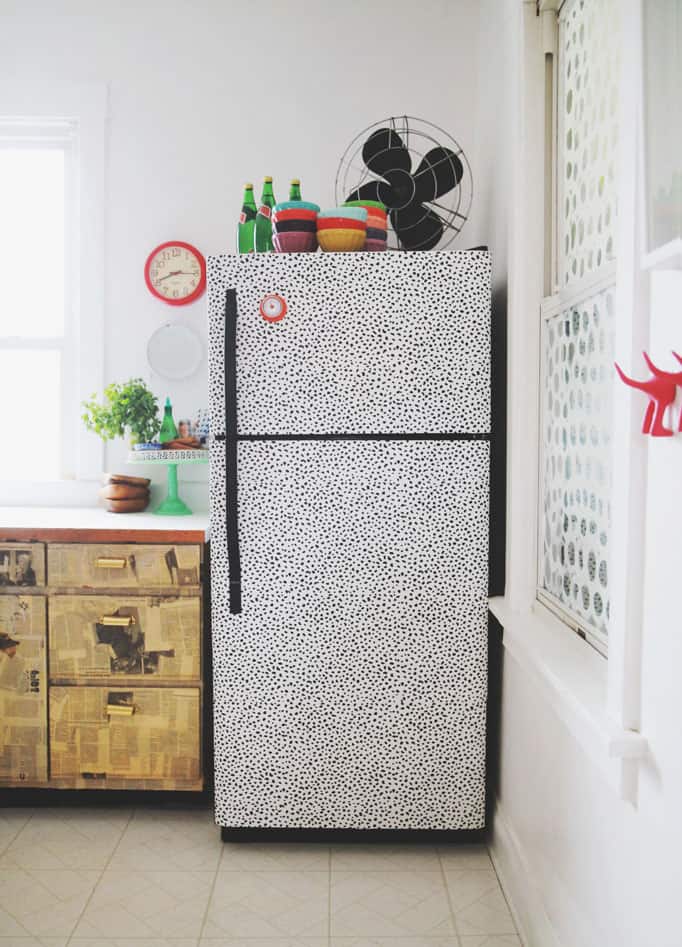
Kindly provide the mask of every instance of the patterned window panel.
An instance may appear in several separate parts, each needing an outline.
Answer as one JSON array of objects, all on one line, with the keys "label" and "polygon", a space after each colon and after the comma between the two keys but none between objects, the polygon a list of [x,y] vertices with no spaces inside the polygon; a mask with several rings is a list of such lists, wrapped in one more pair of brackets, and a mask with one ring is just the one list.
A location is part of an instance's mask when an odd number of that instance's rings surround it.
[{"label": "patterned window panel", "polygon": [[543,328],[544,381],[542,396],[542,520],[540,586],[561,605],[575,614],[588,629],[594,629],[598,638],[606,638],[609,618],[609,560],[611,475],[612,383],[614,324],[614,288],[608,288],[546,318]]},{"label": "patterned window panel", "polygon": [[475,829],[484,824],[487,663],[487,565],[489,444],[485,441],[245,441],[239,444],[239,528],[242,574],[242,613],[229,615],[224,484],[225,442],[212,445],[212,568],[216,789],[216,821],[223,826],[350,828]]},{"label": "patterned window panel", "polygon": [[559,61],[557,177],[559,186],[558,205],[558,283],[562,288],[597,271],[601,266],[615,259],[619,73],[619,0],[567,0],[561,10],[559,21]]}]

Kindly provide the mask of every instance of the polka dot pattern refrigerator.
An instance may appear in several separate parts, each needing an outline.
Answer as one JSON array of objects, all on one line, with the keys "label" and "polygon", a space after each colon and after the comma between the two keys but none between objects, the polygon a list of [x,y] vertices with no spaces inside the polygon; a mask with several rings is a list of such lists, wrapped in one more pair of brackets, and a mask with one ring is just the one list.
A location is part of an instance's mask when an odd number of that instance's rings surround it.
[{"label": "polka dot pattern refrigerator", "polygon": [[225,829],[474,830],[484,825],[487,670],[487,617],[490,419],[490,260],[487,251],[429,253],[269,254],[211,257],[208,262],[210,343],[212,640],[214,685],[216,822]]}]

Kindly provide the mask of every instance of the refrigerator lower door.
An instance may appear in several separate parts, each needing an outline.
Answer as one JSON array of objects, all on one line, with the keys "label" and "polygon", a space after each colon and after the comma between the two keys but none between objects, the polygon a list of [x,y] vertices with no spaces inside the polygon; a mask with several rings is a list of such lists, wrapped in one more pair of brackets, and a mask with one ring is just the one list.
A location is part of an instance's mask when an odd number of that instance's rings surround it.
[{"label": "refrigerator lower door", "polygon": [[[241,441],[238,446],[238,530],[241,573],[241,613],[230,614],[228,581],[213,582],[213,614],[216,792],[216,821],[226,827],[279,827],[385,829],[476,829],[484,824],[485,732],[487,677],[487,565],[489,443],[485,440],[413,440]],[[213,444],[213,508],[212,559],[220,572],[227,554],[224,482],[224,442]]]}]

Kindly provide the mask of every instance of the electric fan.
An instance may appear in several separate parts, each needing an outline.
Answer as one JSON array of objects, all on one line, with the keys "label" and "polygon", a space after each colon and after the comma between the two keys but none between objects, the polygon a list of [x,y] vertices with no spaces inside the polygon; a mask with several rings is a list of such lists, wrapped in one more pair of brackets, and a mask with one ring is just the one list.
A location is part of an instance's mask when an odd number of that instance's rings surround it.
[{"label": "electric fan", "polygon": [[386,205],[392,229],[388,241],[391,249],[414,250],[431,250],[443,240],[442,247],[448,246],[460,231],[467,219],[472,199],[473,185],[470,166],[465,154],[454,138],[434,124],[418,118],[405,116],[389,118],[368,127],[353,140],[342,157],[337,171],[335,194],[337,203],[352,200],[367,200],[380,201]]}]

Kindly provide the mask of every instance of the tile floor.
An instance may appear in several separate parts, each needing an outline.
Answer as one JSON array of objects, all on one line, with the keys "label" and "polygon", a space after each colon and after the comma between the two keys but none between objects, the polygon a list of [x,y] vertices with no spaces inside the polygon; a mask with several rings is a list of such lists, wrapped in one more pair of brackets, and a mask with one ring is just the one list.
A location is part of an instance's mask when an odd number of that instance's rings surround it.
[{"label": "tile floor", "polygon": [[432,847],[287,844],[223,844],[208,811],[63,809],[0,810],[0,947],[311,947],[522,947],[485,847]]}]

